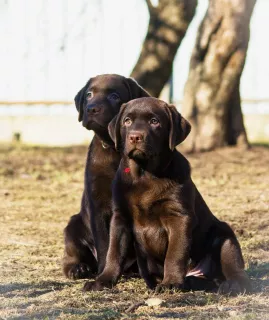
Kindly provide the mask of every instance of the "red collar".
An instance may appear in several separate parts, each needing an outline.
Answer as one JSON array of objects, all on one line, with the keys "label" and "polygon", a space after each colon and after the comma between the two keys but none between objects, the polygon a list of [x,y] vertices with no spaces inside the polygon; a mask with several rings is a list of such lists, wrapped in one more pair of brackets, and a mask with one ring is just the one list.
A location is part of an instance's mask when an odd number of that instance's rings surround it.
[{"label": "red collar", "polygon": [[[171,158],[167,165],[165,167],[162,171],[163,172],[166,170],[171,163],[172,162],[172,158]],[[127,168],[124,168],[124,173],[130,173],[130,171],[131,171],[129,167],[125,167]],[[144,173],[144,170],[143,171]]]}]

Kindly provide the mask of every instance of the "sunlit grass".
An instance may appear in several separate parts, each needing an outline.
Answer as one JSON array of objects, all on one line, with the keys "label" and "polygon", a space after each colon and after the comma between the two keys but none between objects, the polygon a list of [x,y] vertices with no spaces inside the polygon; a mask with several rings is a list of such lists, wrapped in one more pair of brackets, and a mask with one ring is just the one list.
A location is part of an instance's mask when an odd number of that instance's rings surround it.
[{"label": "sunlit grass", "polygon": [[[247,272],[251,276],[255,293],[251,295],[242,295],[236,298],[222,297],[212,293],[196,292],[170,294],[166,293],[157,295],[147,289],[142,279],[122,279],[115,288],[102,292],[82,293],[83,280],[75,282],[64,278],[61,269],[61,258],[63,254],[63,230],[70,216],[78,212],[83,186],[84,165],[87,150],[87,146],[64,148],[46,148],[18,145],[5,145],[0,148],[0,188],[1,192],[0,211],[0,319],[7,319],[172,319],[176,318],[199,319],[267,319],[269,312],[269,219],[268,213],[269,193],[269,173],[268,169],[269,149],[265,147],[255,147],[247,153],[230,148],[213,152],[187,156],[191,163],[193,179],[215,215],[231,224],[239,238],[245,259]],[[159,296],[163,301],[161,305],[154,307],[147,306],[144,302],[147,298]],[[129,307],[138,302],[142,303],[132,312],[125,312]]]}]

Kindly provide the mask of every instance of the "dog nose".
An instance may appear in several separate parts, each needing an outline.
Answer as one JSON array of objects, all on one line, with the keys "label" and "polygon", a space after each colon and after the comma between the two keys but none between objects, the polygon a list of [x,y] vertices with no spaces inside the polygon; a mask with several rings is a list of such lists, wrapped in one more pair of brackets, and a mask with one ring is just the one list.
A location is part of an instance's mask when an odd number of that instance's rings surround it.
[{"label": "dog nose", "polygon": [[96,105],[90,105],[88,106],[87,107],[87,113],[91,114],[94,115],[92,114],[97,114],[101,111],[101,107],[99,107]]},{"label": "dog nose", "polygon": [[140,133],[133,133],[129,135],[129,140],[131,144],[135,144],[140,143],[143,141],[143,135]]}]

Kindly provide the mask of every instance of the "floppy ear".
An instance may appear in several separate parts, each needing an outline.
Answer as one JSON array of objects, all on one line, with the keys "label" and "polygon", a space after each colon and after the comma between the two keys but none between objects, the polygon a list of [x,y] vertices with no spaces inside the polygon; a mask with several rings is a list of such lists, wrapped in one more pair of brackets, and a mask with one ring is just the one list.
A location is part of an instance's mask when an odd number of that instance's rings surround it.
[{"label": "floppy ear", "polygon": [[77,93],[74,99],[76,108],[79,113],[78,120],[80,122],[82,121],[83,117],[83,112],[84,100],[85,92],[87,89],[89,85],[91,79],[89,79],[85,86]]},{"label": "floppy ear", "polygon": [[137,81],[132,78],[126,78],[126,82],[129,92],[130,100],[131,100],[142,97],[150,97],[150,94],[137,83]]},{"label": "floppy ear", "polygon": [[191,130],[191,126],[189,122],[179,113],[174,105],[168,105],[168,110],[170,121],[169,143],[169,147],[172,151],[179,144],[186,139]]},{"label": "floppy ear", "polygon": [[108,130],[109,134],[115,145],[115,149],[118,151],[119,151],[119,147],[121,143],[121,133],[120,135],[121,120],[123,113],[126,107],[126,104],[122,104],[122,105],[118,114],[118,115],[115,116],[109,124],[108,126]]}]

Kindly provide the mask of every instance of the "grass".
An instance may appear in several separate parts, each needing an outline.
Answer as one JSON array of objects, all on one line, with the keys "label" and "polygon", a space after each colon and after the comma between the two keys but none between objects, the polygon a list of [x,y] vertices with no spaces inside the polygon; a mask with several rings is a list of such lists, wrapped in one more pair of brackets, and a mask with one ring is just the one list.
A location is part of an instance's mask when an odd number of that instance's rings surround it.
[{"label": "grass", "polygon": [[[268,167],[269,149],[262,146],[256,146],[249,151],[245,151],[229,148],[212,152],[188,156],[193,168],[193,179],[210,207],[217,217],[230,223],[238,236],[246,263],[246,269],[253,282],[255,292],[251,295],[241,295],[235,298],[219,296],[212,293],[196,292],[167,294],[156,294],[148,290],[141,279],[122,279],[114,289],[102,292],[86,293],[81,291],[84,281],[71,281],[63,277],[61,269],[61,260],[63,253],[63,230],[70,216],[78,212],[83,186],[83,173],[87,147],[49,148],[4,145],[0,147],[0,188],[1,192],[0,213],[0,319],[174,319],[180,318],[189,319],[269,319],[269,217],[268,213],[269,195],[269,172]],[[150,297],[158,297],[164,301],[158,306],[150,307],[144,303]],[[131,312],[129,308],[137,303]]]}]

